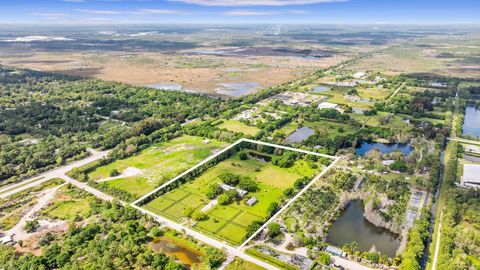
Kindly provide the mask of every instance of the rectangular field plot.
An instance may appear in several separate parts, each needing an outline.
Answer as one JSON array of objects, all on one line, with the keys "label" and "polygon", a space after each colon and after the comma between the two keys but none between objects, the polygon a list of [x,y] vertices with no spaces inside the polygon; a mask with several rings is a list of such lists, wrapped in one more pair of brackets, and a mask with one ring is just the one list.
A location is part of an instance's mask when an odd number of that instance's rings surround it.
[{"label": "rectangular field plot", "polygon": [[253,223],[264,223],[283,205],[287,202],[307,184],[332,161],[330,157],[291,148],[269,145],[257,145],[257,141],[241,140],[168,182],[156,190],[135,202],[145,209],[165,218],[184,224],[210,237],[224,242],[234,246],[239,246],[249,237],[247,228]]},{"label": "rectangular field plot", "polygon": [[[216,140],[204,141],[202,137],[188,136],[182,136],[172,140],[154,145],[140,152],[129,158],[118,160],[112,163],[98,168],[88,174],[89,178],[99,182],[103,185],[107,185],[111,189],[116,189],[125,191],[137,198],[153,190],[161,184],[193,166],[210,155],[214,151],[219,149],[225,144]],[[120,176],[114,177],[110,177],[111,172],[115,170],[120,173]]]}]

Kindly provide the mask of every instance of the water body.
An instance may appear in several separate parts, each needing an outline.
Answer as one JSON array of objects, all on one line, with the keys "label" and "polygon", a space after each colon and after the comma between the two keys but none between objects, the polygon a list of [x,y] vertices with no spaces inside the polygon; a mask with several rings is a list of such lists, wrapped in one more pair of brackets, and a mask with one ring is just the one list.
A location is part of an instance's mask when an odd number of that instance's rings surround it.
[{"label": "water body", "polygon": [[148,85],[145,86],[148,87],[160,90],[171,90],[178,91],[182,90],[182,85],[177,83],[167,83],[163,82],[165,83],[160,83]]},{"label": "water body", "polygon": [[463,158],[468,161],[473,162],[480,162],[480,157],[470,155],[464,154]]},{"label": "water body", "polygon": [[333,223],[328,232],[327,238],[327,242],[335,246],[342,247],[344,244],[352,242],[357,242],[359,246],[359,251],[371,251],[373,246],[378,251],[390,257],[395,257],[396,253],[401,243],[400,236],[382,228],[377,227],[364,218],[363,214],[364,212],[362,200],[352,200],[336,221]]},{"label": "water body", "polygon": [[250,93],[254,91],[260,87],[259,83],[253,82],[241,82],[239,83],[221,83],[219,84],[220,88],[217,88],[216,91],[219,94],[226,95],[232,97],[239,97]]},{"label": "water body", "polygon": [[311,93],[321,93],[327,91],[331,90],[330,89],[329,87],[323,86],[316,86],[312,88]]},{"label": "water body", "polygon": [[374,149],[378,149],[383,154],[392,153],[390,152],[396,151],[400,151],[406,156],[407,156],[414,150],[412,146],[410,144],[406,143],[401,143],[387,144],[375,142],[362,142],[361,146],[356,148],[356,153],[359,155],[363,156],[368,152]]},{"label": "water body", "polygon": [[467,106],[464,118],[463,129],[463,131],[462,135],[469,135],[477,137],[480,137],[480,109],[474,106]]},{"label": "water body", "polygon": [[176,243],[169,239],[165,237],[161,237],[153,240],[150,244],[153,250],[159,252],[165,253],[168,256],[174,256],[178,259],[183,263],[189,266],[202,262],[204,255],[195,250],[185,246],[183,246],[178,243]]},{"label": "water body", "polygon": [[250,151],[248,154],[250,156],[262,162],[270,162],[272,158],[270,157],[272,156],[262,154],[255,152]]},{"label": "water body", "polygon": [[301,142],[311,136],[314,135],[315,131],[311,128],[306,126],[303,127],[298,129],[287,137],[286,140],[286,142],[291,143],[297,143]]}]

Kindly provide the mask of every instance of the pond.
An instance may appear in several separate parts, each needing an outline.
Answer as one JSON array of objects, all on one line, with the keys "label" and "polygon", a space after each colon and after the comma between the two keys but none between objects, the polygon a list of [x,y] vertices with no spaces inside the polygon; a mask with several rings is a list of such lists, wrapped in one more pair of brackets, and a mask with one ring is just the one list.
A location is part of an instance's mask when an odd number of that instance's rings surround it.
[{"label": "pond", "polygon": [[347,207],[329,229],[327,238],[327,242],[333,245],[341,248],[345,243],[357,242],[359,246],[358,249],[361,251],[371,251],[373,246],[378,251],[390,257],[395,257],[401,242],[400,236],[389,231],[383,228],[377,227],[364,218],[363,213],[364,213],[363,202],[362,200],[354,200],[349,203]]},{"label": "pond", "polygon": [[464,122],[462,127],[463,129],[462,135],[470,135],[476,137],[480,137],[480,109],[474,106],[469,105],[471,106],[467,106],[464,118]]},{"label": "pond", "polygon": [[164,82],[160,83],[147,85],[145,86],[148,87],[160,90],[171,90],[178,91],[182,90],[182,85],[177,83],[173,83]]},{"label": "pond", "polygon": [[314,134],[315,132],[312,128],[305,126],[303,127],[298,129],[287,137],[286,140],[286,142],[291,143],[297,143],[301,142]]},{"label": "pond", "polygon": [[228,96],[233,97],[239,97],[250,93],[254,91],[260,87],[259,83],[253,82],[242,82],[238,83],[221,83],[217,85],[221,86],[215,90],[219,94]]},{"label": "pond", "polygon": [[265,162],[270,162],[272,158],[270,157],[272,156],[262,154],[255,152],[251,151],[247,154],[250,156],[258,160],[258,161]]},{"label": "pond", "polygon": [[189,266],[202,262],[204,255],[197,251],[193,249],[174,242],[170,239],[165,237],[160,237],[153,240],[150,245],[154,251],[165,253],[168,256],[174,256],[178,259],[183,263]]},{"label": "pond", "polygon": [[329,89],[331,88],[324,86],[316,86],[312,88],[311,93],[319,93],[323,92],[331,90]]},{"label": "pond", "polygon": [[356,153],[359,155],[363,156],[370,151],[374,149],[378,149],[382,154],[387,154],[397,150],[402,152],[405,156],[407,156],[414,150],[412,146],[410,144],[406,143],[392,143],[394,144],[389,143],[389,144],[374,142],[362,142],[360,146],[356,148]]}]

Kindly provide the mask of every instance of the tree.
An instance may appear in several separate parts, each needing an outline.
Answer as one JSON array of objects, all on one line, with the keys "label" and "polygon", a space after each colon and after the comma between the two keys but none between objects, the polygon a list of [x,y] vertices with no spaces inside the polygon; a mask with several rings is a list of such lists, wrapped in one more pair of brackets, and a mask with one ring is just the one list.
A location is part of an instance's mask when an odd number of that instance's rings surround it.
[{"label": "tree", "polygon": [[278,209],[278,204],[277,202],[273,202],[268,206],[267,211],[269,215],[269,216],[273,216],[273,214],[275,214]]},{"label": "tree", "polygon": [[268,235],[272,238],[274,238],[280,234],[280,225],[278,223],[272,222],[268,225]]},{"label": "tree", "polygon": [[200,210],[195,210],[191,215],[192,218],[197,221],[204,220],[206,217],[205,213]]},{"label": "tree", "polygon": [[223,192],[223,190],[219,184],[215,183],[212,183],[208,188],[206,195],[209,199],[213,199],[219,195]]},{"label": "tree", "polygon": [[318,252],[318,256],[317,259],[320,264],[324,265],[328,265],[330,264],[331,256],[329,253],[321,251],[322,252]]},{"label": "tree", "polygon": [[294,195],[294,189],[290,187],[291,188],[286,188],[288,189],[284,190],[283,195],[284,193],[285,197],[290,198]]},{"label": "tree", "polygon": [[258,190],[258,183],[247,176],[241,176],[240,179],[238,186],[238,187],[242,189],[250,192],[254,192]]},{"label": "tree", "polygon": [[35,230],[39,227],[39,223],[38,220],[29,220],[31,221],[27,221],[24,227],[24,229],[27,233],[31,233],[37,231]]},{"label": "tree", "polygon": [[186,206],[183,211],[183,213],[186,217],[190,218],[194,212],[194,208],[190,206]]},{"label": "tree", "polygon": [[207,261],[210,267],[212,268],[216,268],[220,266],[225,260],[225,252],[224,252],[221,250],[215,248],[209,247],[206,248],[207,257]]},{"label": "tree", "polygon": [[121,173],[115,168],[111,170],[110,173],[110,177],[115,177],[120,175]]},{"label": "tree", "polygon": [[236,186],[239,182],[240,178],[239,175],[236,175],[232,173],[228,172],[224,172],[220,174],[219,177],[221,181],[228,185]]},{"label": "tree", "polygon": [[246,153],[242,151],[242,152],[239,153],[239,159],[242,160],[247,160],[248,158],[248,157],[247,153]]}]

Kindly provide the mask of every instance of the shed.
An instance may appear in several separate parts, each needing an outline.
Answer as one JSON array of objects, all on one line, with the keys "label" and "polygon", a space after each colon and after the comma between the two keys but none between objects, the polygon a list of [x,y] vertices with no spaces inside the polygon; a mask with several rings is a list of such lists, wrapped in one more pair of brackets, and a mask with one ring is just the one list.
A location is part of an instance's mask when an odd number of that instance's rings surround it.
[{"label": "shed", "polygon": [[247,202],[247,205],[252,206],[258,202],[258,201],[255,197],[251,197]]}]

